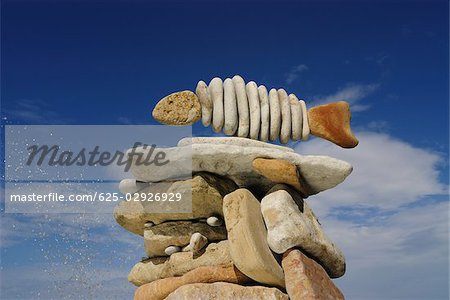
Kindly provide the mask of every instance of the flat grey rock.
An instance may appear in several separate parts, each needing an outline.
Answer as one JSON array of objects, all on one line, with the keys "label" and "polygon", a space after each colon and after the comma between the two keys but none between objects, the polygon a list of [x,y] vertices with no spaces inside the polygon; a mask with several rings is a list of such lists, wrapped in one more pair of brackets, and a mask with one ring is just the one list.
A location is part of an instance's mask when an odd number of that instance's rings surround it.
[{"label": "flat grey rock", "polygon": [[239,146],[248,147],[253,147],[272,148],[284,151],[293,152],[295,151],[292,148],[281,146],[260,141],[246,138],[236,137],[189,137],[181,139],[176,146],[185,146],[195,144],[219,144]]},{"label": "flat grey rock", "polygon": [[[155,151],[164,151],[170,163],[164,166],[144,165],[136,165],[133,160],[131,170],[138,181],[157,182],[168,179],[192,177],[192,172],[199,172],[203,171],[213,173],[231,179],[240,187],[253,187],[265,192],[275,184],[253,170],[252,161],[256,158],[266,158],[283,159],[297,166],[302,177],[311,190],[311,195],[334,187],[343,181],[352,171],[352,166],[347,162],[326,156],[303,156],[296,153],[274,148],[270,148],[211,143],[200,143],[177,147],[156,149]],[[141,152],[144,156],[148,156],[147,149],[137,148],[136,152]]]}]

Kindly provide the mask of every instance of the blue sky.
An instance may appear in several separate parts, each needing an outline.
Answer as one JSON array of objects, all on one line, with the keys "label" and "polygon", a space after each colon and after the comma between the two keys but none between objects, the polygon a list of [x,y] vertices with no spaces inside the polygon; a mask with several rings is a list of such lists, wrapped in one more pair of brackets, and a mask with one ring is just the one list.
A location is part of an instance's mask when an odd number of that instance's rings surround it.
[{"label": "blue sky", "polygon": [[[174,91],[194,88],[198,80],[208,81],[215,76],[228,77],[237,74],[268,87],[282,87],[302,98],[311,105],[345,99],[351,103],[353,114],[352,124],[361,142],[355,150],[342,150],[331,144],[317,139],[292,145],[300,154],[326,154],[352,162],[355,171],[342,186],[309,199],[329,235],[343,248],[348,264],[348,274],[336,282],[348,299],[448,299],[448,148],[449,142],[448,1],[249,1],[241,3],[236,1],[165,1],[4,1],[1,8],[1,108],[2,124],[156,124],[151,118],[151,108],[162,97]],[[66,287],[62,296],[95,294],[94,299],[111,296],[111,290],[118,299],[130,298],[134,287],[126,281],[126,275],[132,265],[144,255],[142,240],[122,230],[109,215],[99,216],[58,215],[32,216],[1,214],[1,269],[2,299],[49,299],[47,293],[58,299],[63,299],[54,291]],[[196,124],[193,132],[199,135],[210,135],[211,131]],[[69,275],[92,279],[77,285]]]}]

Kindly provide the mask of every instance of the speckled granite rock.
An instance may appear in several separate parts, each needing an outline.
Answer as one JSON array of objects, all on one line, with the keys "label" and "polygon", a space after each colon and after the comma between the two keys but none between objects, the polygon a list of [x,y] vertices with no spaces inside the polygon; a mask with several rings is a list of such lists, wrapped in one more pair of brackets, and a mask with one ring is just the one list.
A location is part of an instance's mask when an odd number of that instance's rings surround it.
[{"label": "speckled granite rock", "polygon": [[156,105],[152,112],[152,117],[162,124],[173,125],[185,125],[192,124],[199,120],[201,116],[201,106],[197,96],[192,91],[181,91],[169,95],[160,100]]}]

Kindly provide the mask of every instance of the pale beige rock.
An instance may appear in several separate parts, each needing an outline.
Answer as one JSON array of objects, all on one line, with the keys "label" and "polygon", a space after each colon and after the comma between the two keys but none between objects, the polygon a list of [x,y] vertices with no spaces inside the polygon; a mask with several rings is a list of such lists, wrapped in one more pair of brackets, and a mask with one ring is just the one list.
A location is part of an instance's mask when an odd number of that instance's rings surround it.
[{"label": "pale beige rock", "polygon": [[192,124],[199,120],[201,116],[201,106],[198,98],[192,91],[184,91],[173,93],[165,97],[158,102],[152,112],[152,115],[154,119],[163,124],[170,125],[187,125]]},{"label": "pale beige rock", "polygon": [[259,99],[257,85],[253,80],[246,84],[247,99],[248,97],[250,116],[250,138],[256,140],[257,140],[259,136],[261,117],[260,103]]},{"label": "pale beige rock", "polygon": [[292,133],[291,137],[293,141],[296,141],[301,140],[302,136],[303,116],[301,105],[298,99],[294,94],[290,94],[289,99],[291,107],[292,132]]},{"label": "pale beige rock", "polygon": [[276,89],[271,89],[269,92],[269,96],[270,118],[270,140],[273,141],[277,140],[280,134],[281,124],[281,111],[280,104],[278,96],[278,93]]},{"label": "pale beige rock", "polygon": [[261,126],[259,139],[264,142],[267,142],[269,138],[270,116],[270,110],[268,92],[265,86],[263,85],[262,85],[258,87],[258,93],[260,102],[261,116]]},{"label": "pale beige rock", "polygon": [[289,300],[288,296],[277,289],[259,286],[245,286],[229,283],[218,282],[210,284],[202,283],[190,284],[182,286],[170,294],[165,300],[184,300],[188,299],[205,300],[217,299],[224,300]]},{"label": "pale beige rock", "polygon": [[286,289],[291,300],[344,300],[344,296],[341,292],[330,279],[323,268],[313,260],[306,256],[298,250],[291,250],[284,254],[282,262],[283,269],[285,273]]},{"label": "pale beige rock", "polygon": [[207,245],[209,239],[197,231],[196,233],[192,234],[190,241],[190,243],[181,250],[184,251],[186,251],[184,252],[190,251],[196,254]]},{"label": "pale beige rock", "polygon": [[307,140],[309,139],[310,131],[308,117],[308,112],[306,106],[306,104],[304,100],[300,100],[300,103],[302,111],[302,120],[303,118],[302,127],[302,140]]},{"label": "pale beige rock", "polygon": [[134,298],[136,300],[161,300],[167,297],[171,293],[181,286],[194,283],[203,283],[226,282],[240,284],[251,281],[248,277],[241,273],[238,269],[231,265],[217,266],[199,267],[179,277],[172,277],[161,279],[155,281],[141,286],[136,290]]},{"label": "pale beige rock", "polygon": [[294,152],[293,148],[278,145],[250,139],[246,138],[236,137],[187,137],[180,140],[177,145],[180,146],[186,146],[194,144],[217,144],[238,146],[247,147],[252,147],[271,148],[283,151]]},{"label": "pale beige rock", "polygon": [[225,240],[227,237],[227,232],[225,226],[216,227],[212,227],[205,223],[186,221],[170,221],[155,225],[145,230],[144,235],[144,245],[148,257],[164,256],[165,250],[168,246],[177,246],[182,247],[188,245],[191,240],[191,236],[195,233],[200,233],[206,237],[210,241],[216,241]]},{"label": "pale beige rock", "polygon": [[223,83],[221,79],[215,76],[211,81],[208,87],[208,90],[213,103],[213,112],[212,127],[213,131],[218,133],[222,130],[224,122],[224,113],[223,90]]},{"label": "pale beige rock", "polygon": [[265,196],[261,202],[261,209],[268,232],[267,236],[267,240],[270,247],[274,252],[281,254],[292,248],[299,248],[312,257],[325,268],[330,277],[334,278],[341,277],[345,272],[345,259],[341,250],[336,246],[332,242],[326,235],[317,219],[305,201],[299,206],[294,200],[288,191],[283,190],[279,190]]},{"label": "pale beige rock", "polygon": [[236,133],[238,126],[238,112],[236,94],[232,80],[228,77],[224,82],[224,123],[223,132],[227,135],[233,135]]},{"label": "pale beige rock", "polygon": [[[217,174],[233,180],[238,185],[242,187],[253,187],[264,192],[272,187],[273,183],[253,170],[252,163],[255,158],[265,158],[284,159],[295,165],[299,168],[300,175],[311,189],[311,194],[315,194],[335,186],[343,181],[352,172],[352,167],[349,163],[333,158],[326,156],[303,156],[296,153],[269,148],[257,147],[247,147],[219,144],[193,144],[189,146],[155,149],[155,151],[164,151],[174,164],[186,157],[186,153],[190,155],[189,159],[190,163],[186,175],[196,172],[201,171]],[[159,182],[180,174],[180,168],[174,168],[171,170],[161,170],[157,167],[138,165],[132,162],[131,171],[137,180],[144,181],[148,181]],[[148,155],[148,150],[138,149],[137,153],[142,153],[143,156]]]},{"label": "pale beige rock", "polygon": [[180,276],[196,268],[203,266],[214,266],[218,265],[231,266],[233,265],[229,250],[228,241],[226,240],[218,243],[212,243],[207,246],[204,252],[197,254],[190,252],[180,252],[172,254],[170,257],[159,257],[138,263],[133,267],[128,276],[128,280],[132,283],[138,286],[160,279],[169,277]]},{"label": "pale beige rock", "polygon": [[[154,213],[144,209],[143,202],[127,201],[120,202],[114,211],[114,216],[117,222],[126,229],[136,234],[143,235],[144,231],[144,224],[149,221],[158,224],[165,221],[178,220],[190,220],[194,219],[207,218],[213,215],[219,216],[223,216],[222,203],[223,205],[223,196],[237,188],[237,186],[230,180],[222,178],[206,173],[200,173],[193,178],[186,181],[190,184],[184,186],[187,190],[183,192],[190,193],[192,198],[192,213]],[[144,191],[146,192],[154,191],[150,188]]]},{"label": "pale beige rock", "polygon": [[256,281],[265,284],[284,288],[284,277],[283,272],[280,266],[270,250],[267,243],[267,232],[263,220],[259,201],[254,197],[252,193],[245,189],[238,189],[224,197],[223,209],[224,211],[224,218],[228,234],[230,253],[234,263],[239,270],[246,275]]},{"label": "pale beige rock", "polygon": [[204,81],[199,81],[196,88],[196,94],[198,97],[201,107],[202,124],[206,127],[210,125],[211,123],[212,118],[213,104],[210,96],[209,93],[207,85]]},{"label": "pale beige rock", "polygon": [[291,109],[289,98],[285,90],[283,89],[279,89],[278,91],[278,95],[280,103],[281,115],[281,124],[280,137],[280,141],[283,145],[288,143],[291,136],[291,125],[292,123],[291,118],[291,114],[290,107]]},{"label": "pale beige rock", "polygon": [[250,119],[249,106],[246,92],[245,83],[242,77],[237,75],[232,78],[236,94],[238,109],[239,122],[238,129],[238,137],[248,137],[249,133],[250,125]]},{"label": "pale beige rock", "polygon": [[128,194],[132,194],[141,190],[149,186],[149,184],[145,182],[139,182],[134,179],[124,179],[120,181],[119,185],[119,189],[121,193],[125,195]]},{"label": "pale beige rock", "polygon": [[266,178],[270,180],[275,183],[286,184],[291,186],[301,193],[303,197],[308,197],[311,193],[310,189],[304,182],[301,178],[297,166],[285,160],[279,159],[274,159],[256,158],[252,164],[254,170]]}]

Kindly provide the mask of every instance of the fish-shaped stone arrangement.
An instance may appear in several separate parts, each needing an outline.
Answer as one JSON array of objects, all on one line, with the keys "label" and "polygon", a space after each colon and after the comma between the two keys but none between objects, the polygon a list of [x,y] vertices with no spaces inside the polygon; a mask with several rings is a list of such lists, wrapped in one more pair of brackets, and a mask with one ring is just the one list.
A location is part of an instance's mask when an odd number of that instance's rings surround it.
[{"label": "fish-shaped stone arrangement", "polygon": [[358,141],[351,129],[350,124],[351,115],[348,102],[341,101],[314,107],[307,110],[305,101],[298,99],[296,95],[287,93],[284,89],[268,89],[263,85],[258,85],[253,81],[246,83],[241,76],[237,75],[232,78],[227,78],[223,81],[217,77],[213,78],[208,85],[203,81],[198,82],[195,93],[187,90],[173,93],[161,99],[155,107],[152,113],[154,119],[163,124],[179,126],[193,124],[201,119],[204,126],[211,126],[214,132],[222,131],[227,135],[260,140],[264,142],[278,140],[285,145],[290,141],[307,140],[310,134],[330,141],[344,148],[352,148],[358,145]]}]

